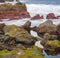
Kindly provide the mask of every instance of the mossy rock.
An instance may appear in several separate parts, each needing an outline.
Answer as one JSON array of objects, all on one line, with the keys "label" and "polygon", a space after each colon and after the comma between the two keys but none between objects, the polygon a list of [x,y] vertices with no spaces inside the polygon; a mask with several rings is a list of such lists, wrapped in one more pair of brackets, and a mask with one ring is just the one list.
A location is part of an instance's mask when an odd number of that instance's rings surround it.
[{"label": "mossy rock", "polygon": [[5,50],[1,51],[0,52],[0,58],[15,58],[15,55],[13,54],[9,51],[3,51]]},{"label": "mossy rock", "polygon": [[21,37],[22,39],[22,35],[24,37],[30,36],[30,34],[22,28],[15,25],[8,25],[4,27],[5,34],[8,35],[12,37]]},{"label": "mossy rock", "polygon": [[47,50],[55,51],[58,50],[60,51],[60,41],[56,40],[47,40],[45,44],[46,51]]},{"label": "mossy rock", "polygon": [[43,52],[42,49],[38,48],[37,46],[33,46],[32,48],[25,50],[24,51],[25,53],[21,55],[18,55],[17,58],[44,58],[44,55],[41,53]]},{"label": "mossy rock", "polygon": [[24,50],[24,49],[17,48],[16,50],[8,51],[3,51],[5,50],[1,51],[0,52],[0,57],[3,58],[44,58],[44,55],[42,53],[42,49],[39,48],[35,46],[29,49]]},{"label": "mossy rock", "polygon": [[29,32],[24,29],[24,28],[16,26],[17,25],[8,25],[4,27],[4,30],[5,34],[10,36],[11,37],[17,38],[16,39],[16,41],[23,42],[25,44],[30,44],[35,42],[35,38],[31,35],[28,33]]},{"label": "mossy rock", "polygon": [[50,44],[51,45],[55,48],[56,47],[60,47],[60,41],[56,40],[51,41],[53,40],[48,40],[46,44]]},{"label": "mossy rock", "polygon": [[52,35],[48,33],[45,33],[43,38],[46,40],[54,40],[58,38],[58,36],[53,34]]}]

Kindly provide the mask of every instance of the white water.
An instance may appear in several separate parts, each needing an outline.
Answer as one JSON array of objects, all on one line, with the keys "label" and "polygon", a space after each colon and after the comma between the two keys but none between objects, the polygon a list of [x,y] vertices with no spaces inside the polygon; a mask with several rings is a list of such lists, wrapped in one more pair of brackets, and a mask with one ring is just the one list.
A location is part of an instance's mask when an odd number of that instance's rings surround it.
[{"label": "white water", "polygon": [[44,48],[41,44],[41,41],[37,41],[35,44],[35,46],[39,46],[38,47],[43,49]]},{"label": "white water", "polygon": [[39,4],[26,4],[27,8],[31,15],[32,16],[36,14],[45,15],[47,15],[49,13],[55,13],[55,15],[60,15],[60,5],[51,5]]}]

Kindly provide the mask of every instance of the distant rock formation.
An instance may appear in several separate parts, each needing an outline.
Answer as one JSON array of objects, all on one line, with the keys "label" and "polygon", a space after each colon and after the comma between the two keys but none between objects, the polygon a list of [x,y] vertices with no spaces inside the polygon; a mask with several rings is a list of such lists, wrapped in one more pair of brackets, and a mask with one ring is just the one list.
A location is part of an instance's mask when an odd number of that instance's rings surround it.
[{"label": "distant rock formation", "polygon": [[17,3],[13,5],[9,3],[7,3],[0,5],[0,21],[3,19],[10,19],[11,20],[16,19],[29,18],[30,18],[30,16],[29,12],[28,12],[25,4],[23,3],[19,3],[21,2]]},{"label": "distant rock formation", "polygon": [[41,17],[39,14],[37,14],[30,19],[32,20],[43,19],[44,19],[42,15]]},{"label": "distant rock formation", "polygon": [[49,13],[46,17],[46,19],[58,19],[58,17],[54,15],[56,14],[52,13]]}]

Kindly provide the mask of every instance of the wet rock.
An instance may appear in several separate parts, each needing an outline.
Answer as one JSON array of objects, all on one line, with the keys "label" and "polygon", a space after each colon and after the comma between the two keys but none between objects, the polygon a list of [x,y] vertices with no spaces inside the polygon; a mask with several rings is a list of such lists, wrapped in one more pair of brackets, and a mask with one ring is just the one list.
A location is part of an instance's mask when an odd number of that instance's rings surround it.
[{"label": "wet rock", "polygon": [[9,26],[5,26],[4,29],[5,34],[11,36],[9,37],[13,37],[16,38],[16,42],[19,43],[26,45],[33,45],[35,42],[35,38],[29,34],[26,30],[23,29],[25,28],[14,26],[16,25],[7,25]]},{"label": "wet rock", "polygon": [[59,51],[60,53],[60,41],[56,40],[51,41],[53,40],[47,40],[45,44],[44,43],[45,50],[50,51],[54,51],[52,52],[56,51],[54,52]]},{"label": "wet rock", "polygon": [[54,13],[49,13],[46,17],[46,19],[58,19],[58,17],[56,17]]},{"label": "wet rock", "polygon": [[44,19],[43,16],[41,16],[39,14],[35,15],[35,16],[30,19],[32,20],[43,19]]},{"label": "wet rock", "polygon": [[21,26],[27,31],[29,32],[27,33],[30,33],[31,27],[31,23],[32,22],[28,21],[23,25]]}]

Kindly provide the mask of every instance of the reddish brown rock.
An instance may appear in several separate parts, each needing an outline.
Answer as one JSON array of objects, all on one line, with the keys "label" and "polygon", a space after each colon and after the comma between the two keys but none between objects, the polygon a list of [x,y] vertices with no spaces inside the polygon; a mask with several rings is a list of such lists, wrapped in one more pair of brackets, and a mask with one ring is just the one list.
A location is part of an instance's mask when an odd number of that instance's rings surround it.
[{"label": "reddish brown rock", "polygon": [[48,20],[46,21],[38,26],[39,27],[33,27],[32,30],[37,32],[37,34],[41,37],[43,37],[44,34],[48,32],[54,31],[56,28],[56,24],[55,26],[51,20]]},{"label": "reddish brown rock", "polygon": [[46,17],[46,19],[58,19],[58,17],[56,17],[54,13],[49,13]]},{"label": "reddish brown rock", "polygon": [[35,16],[30,19],[32,20],[43,19],[43,16],[41,16],[38,14],[36,15]]},{"label": "reddish brown rock", "polygon": [[30,16],[29,12],[25,11],[7,11],[9,12],[4,11],[2,12],[0,12],[0,21],[4,19],[8,19],[12,20],[15,19],[13,20],[17,19],[28,18],[30,18]]},{"label": "reddish brown rock", "polygon": [[14,5],[9,3],[5,3],[5,4],[0,5],[0,21],[6,19],[4,20],[8,19],[12,20],[25,18],[30,18],[30,16],[29,12],[28,12],[25,4],[23,3],[18,3],[14,4]]}]

